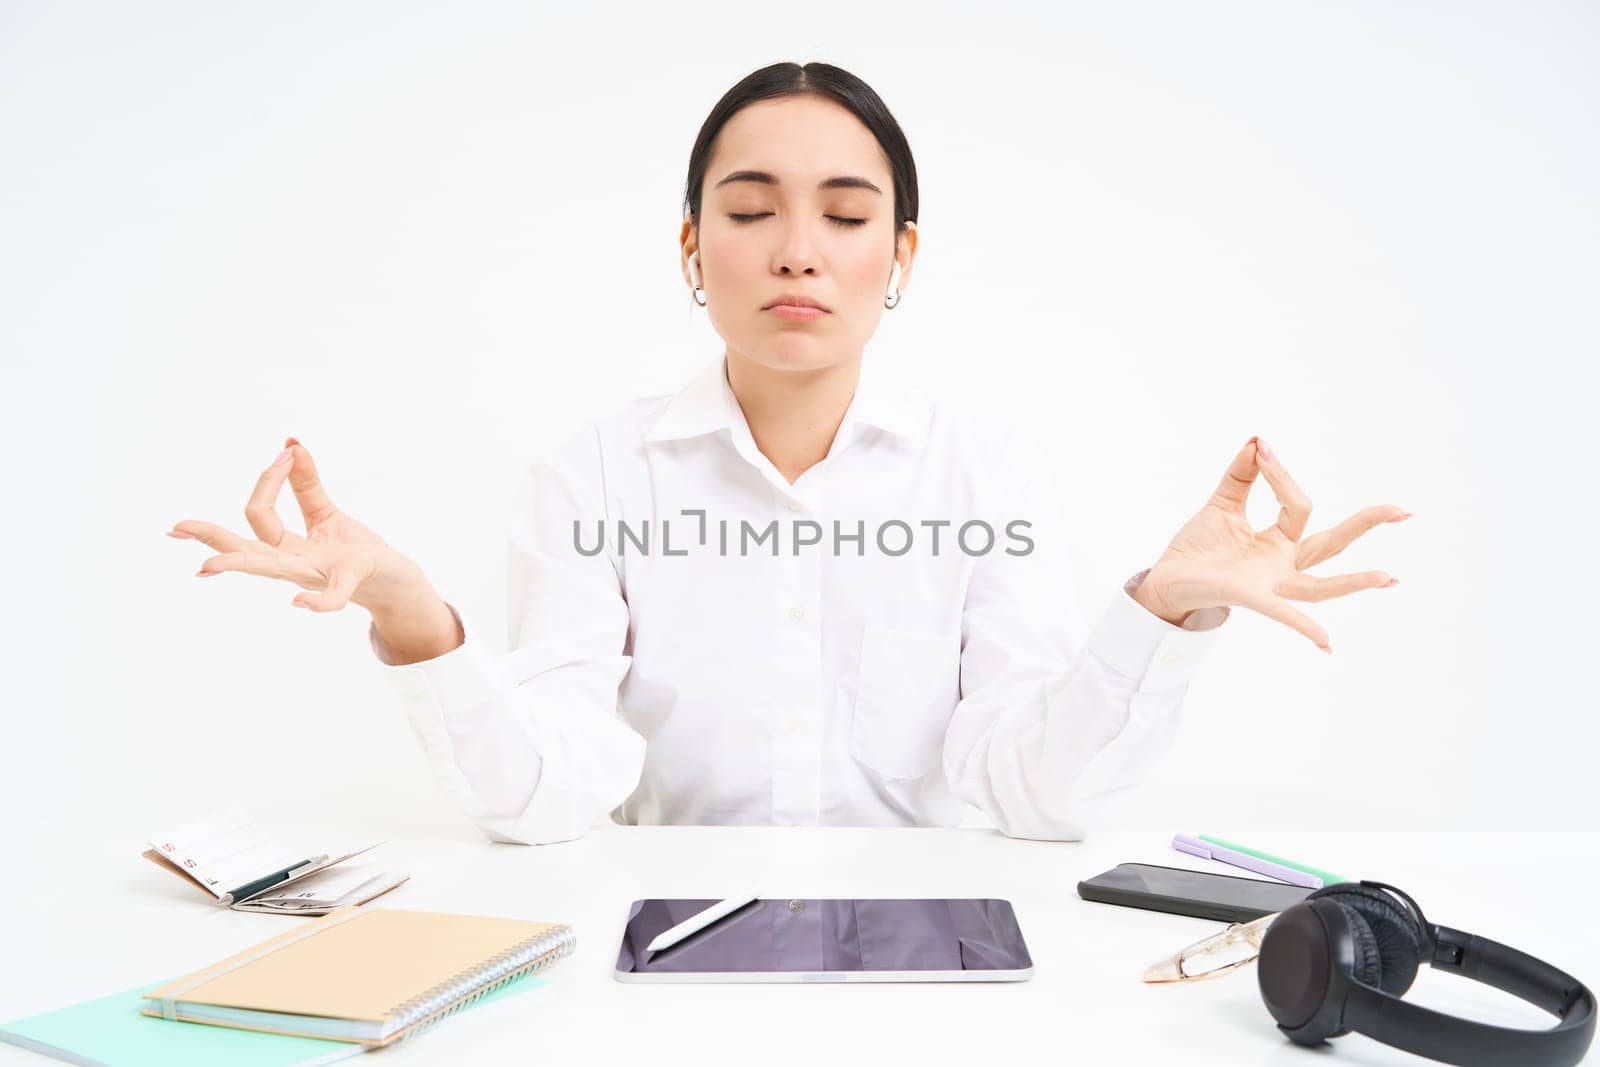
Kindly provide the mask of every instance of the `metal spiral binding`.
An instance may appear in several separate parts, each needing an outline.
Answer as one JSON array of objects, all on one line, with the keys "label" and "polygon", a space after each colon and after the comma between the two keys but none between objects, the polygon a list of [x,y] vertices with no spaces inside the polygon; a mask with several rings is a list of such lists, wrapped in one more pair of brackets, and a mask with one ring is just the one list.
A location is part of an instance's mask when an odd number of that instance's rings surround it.
[{"label": "metal spiral binding", "polygon": [[526,940],[398,1005],[385,1015],[399,1022],[396,1032],[402,1041],[430,1028],[439,1021],[470,1005],[496,989],[524,975],[538,973],[574,951],[576,942],[574,930],[569,925],[562,924]]}]

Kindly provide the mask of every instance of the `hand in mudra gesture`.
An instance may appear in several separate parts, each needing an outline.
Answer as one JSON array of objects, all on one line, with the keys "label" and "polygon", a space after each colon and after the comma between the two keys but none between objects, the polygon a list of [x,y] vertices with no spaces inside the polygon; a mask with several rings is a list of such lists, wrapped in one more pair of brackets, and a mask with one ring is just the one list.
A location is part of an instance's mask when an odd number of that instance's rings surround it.
[{"label": "hand in mudra gesture", "polygon": [[[371,610],[403,606],[428,588],[418,565],[386,544],[377,534],[336,507],[325,491],[309,451],[291,436],[284,450],[260,476],[246,506],[245,515],[258,540],[247,539],[222,526],[198,520],[176,522],[168,536],[199,540],[219,554],[204,560],[196,576],[209,577],[229,570],[291,581],[308,591],[294,597],[293,605],[319,612],[338,611],[351,602]],[[305,536],[286,529],[275,508],[285,479],[289,482],[305,520]]]},{"label": "hand in mudra gesture", "polygon": [[[1210,606],[1241,605],[1275,619],[1302,633],[1325,652],[1332,652],[1326,631],[1289,601],[1316,602],[1367,589],[1392,587],[1398,580],[1379,570],[1320,577],[1301,572],[1334,556],[1376,525],[1402,521],[1412,515],[1396,505],[1378,505],[1362,509],[1331,528],[1303,538],[1312,504],[1263,441],[1252,437],[1235,457],[1208,503],[1180,530],[1134,594],[1139,603],[1168,621],[1179,625],[1189,613]],[[1281,506],[1277,522],[1264,530],[1252,530],[1244,511],[1248,494],[1258,473],[1266,479]]]}]

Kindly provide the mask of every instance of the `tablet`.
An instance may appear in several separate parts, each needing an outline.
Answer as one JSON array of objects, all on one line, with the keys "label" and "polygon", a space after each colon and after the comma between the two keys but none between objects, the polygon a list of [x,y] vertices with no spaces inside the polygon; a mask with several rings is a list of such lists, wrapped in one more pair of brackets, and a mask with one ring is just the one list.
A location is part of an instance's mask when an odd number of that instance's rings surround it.
[{"label": "tablet", "polygon": [[1032,963],[1010,902],[998,899],[757,899],[670,946],[651,952],[647,947],[662,933],[720,902],[713,899],[645,899],[632,902],[616,966],[616,979],[627,982],[886,982],[1021,981],[1032,976]]}]

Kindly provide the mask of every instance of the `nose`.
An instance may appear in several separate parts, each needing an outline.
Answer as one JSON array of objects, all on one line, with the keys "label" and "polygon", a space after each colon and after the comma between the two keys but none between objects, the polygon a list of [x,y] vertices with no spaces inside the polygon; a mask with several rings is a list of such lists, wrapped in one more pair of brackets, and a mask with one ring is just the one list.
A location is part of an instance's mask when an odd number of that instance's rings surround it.
[{"label": "nose", "polygon": [[774,266],[778,272],[787,275],[799,274],[816,275],[819,266],[814,245],[810,234],[808,220],[797,218],[790,221],[784,226],[781,243],[777,251]]}]

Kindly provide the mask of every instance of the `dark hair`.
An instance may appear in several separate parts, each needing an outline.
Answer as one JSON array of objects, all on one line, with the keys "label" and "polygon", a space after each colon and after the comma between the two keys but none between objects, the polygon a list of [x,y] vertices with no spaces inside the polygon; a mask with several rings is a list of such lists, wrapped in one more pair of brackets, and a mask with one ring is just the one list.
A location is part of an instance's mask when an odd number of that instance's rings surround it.
[{"label": "dark hair", "polygon": [[801,64],[786,62],[766,66],[746,76],[724,94],[704,121],[691,152],[683,207],[698,223],[706,171],[716,138],[729,119],[746,105],[762,100],[810,94],[825,97],[840,104],[856,116],[874,136],[886,156],[893,180],[896,236],[905,229],[905,222],[917,220],[919,200],[915,165],[908,142],[898,123],[875,91],[860,78],[836,66],[818,62]]}]

